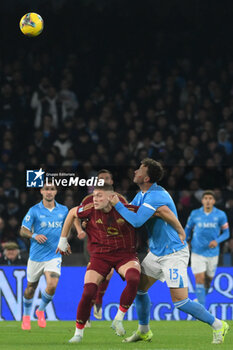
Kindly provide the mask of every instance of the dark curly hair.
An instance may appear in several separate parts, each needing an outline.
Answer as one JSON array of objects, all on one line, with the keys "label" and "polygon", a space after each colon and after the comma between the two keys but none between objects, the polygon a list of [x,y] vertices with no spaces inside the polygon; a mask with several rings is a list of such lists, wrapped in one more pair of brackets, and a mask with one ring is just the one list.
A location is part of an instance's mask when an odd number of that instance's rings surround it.
[{"label": "dark curly hair", "polygon": [[141,164],[147,167],[147,173],[150,179],[151,184],[152,183],[160,181],[163,178],[164,172],[163,166],[158,162],[151,158],[146,158],[141,161]]}]

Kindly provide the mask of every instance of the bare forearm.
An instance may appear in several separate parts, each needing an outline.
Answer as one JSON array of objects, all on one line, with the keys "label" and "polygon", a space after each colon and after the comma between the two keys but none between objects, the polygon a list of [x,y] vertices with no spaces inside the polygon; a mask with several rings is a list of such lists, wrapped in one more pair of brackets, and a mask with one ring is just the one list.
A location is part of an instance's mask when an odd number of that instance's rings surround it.
[{"label": "bare forearm", "polygon": [[70,230],[74,222],[76,215],[75,216],[76,211],[75,209],[77,208],[74,208],[70,210],[67,216],[62,229],[61,237],[68,237]]},{"label": "bare forearm", "polygon": [[181,237],[183,239],[185,239],[186,235],[184,230],[181,224],[173,212],[166,206],[163,206],[159,208],[158,207],[157,212],[159,217],[161,218],[174,228]]},{"label": "bare forearm", "polygon": [[20,232],[20,236],[26,238],[30,238],[28,239],[32,238],[33,232],[30,231],[30,230],[23,226],[21,226]]},{"label": "bare forearm", "polygon": [[74,218],[74,222],[73,223],[77,232],[77,236],[80,240],[81,239],[85,238],[86,234],[86,233],[82,226],[81,222],[79,218]]}]

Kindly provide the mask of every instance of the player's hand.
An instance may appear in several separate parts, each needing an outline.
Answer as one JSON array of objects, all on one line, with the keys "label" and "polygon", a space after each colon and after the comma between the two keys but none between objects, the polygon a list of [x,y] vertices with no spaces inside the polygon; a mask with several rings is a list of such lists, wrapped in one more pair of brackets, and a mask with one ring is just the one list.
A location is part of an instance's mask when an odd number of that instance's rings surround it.
[{"label": "player's hand", "polygon": [[217,247],[218,243],[216,240],[212,240],[209,244],[209,248],[213,248]]},{"label": "player's hand", "polygon": [[47,241],[47,237],[45,235],[41,234],[37,234],[34,238],[39,244],[42,244],[46,242]]},{"label": "player's hand", "polygon": [[63,255],[70,255],[71,253],[71,249],[69,244],[68,243],[67,237],[60,237],[60,238],[56,251],[56,253],[59,253]]},{"label": "player's hand", "polygon": [[120,201],[118,195],[116,194],[114,194],[108,198],[112,206],[114,206]]},{"label": "player's hand", "polygon": [[83,239],[86,237],[86,232],[83,230],[79,230],[81,231],[78,231],[77,235],[78,239],[82,240]]},{"label": "player's hand", "polygon": [[67,256],[71,254],[72,254],[71,248],[69,244],[67,245],[67,249],[68,250],[64,251],[57,247],[56,252],[57,253],[61,253],[59,254]]},{"label": "player's hand", "polygon": [[84,219],[81,223],[81,225],[84,231],[85,229],[86,231],[87,224],[89,220],[90,219]]},{"label": "player's hand", "polygon": [[182,233],[180,234],[178,234],[181,241],[184,246],[184,241],[186,237],[185,232],[184,234]]}]

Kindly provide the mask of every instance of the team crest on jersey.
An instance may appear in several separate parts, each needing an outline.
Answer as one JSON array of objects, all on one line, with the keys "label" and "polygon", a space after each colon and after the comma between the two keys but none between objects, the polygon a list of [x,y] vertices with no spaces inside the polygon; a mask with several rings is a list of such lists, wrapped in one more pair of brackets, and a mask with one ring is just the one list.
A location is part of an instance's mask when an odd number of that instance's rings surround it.
[{"label": "team crest on jersey", "polygon": [[63,214],[58,214],[58,217],[61,218],[63,217]]},{"label": "team crest on jersey", "polygon": [[118,218],[116,221],[117,223],[121,225],[125,223],[125,220],[121,218]]},{"label": "team crest on jersey", "polygon": [[40,215],[40,218],[45,218],[45,215]]},{"label": "team crest on jersey", "polygon": [[99,218],[100,219],[96,220],[96,223],[101,224],[103,224],[103,221]]}]

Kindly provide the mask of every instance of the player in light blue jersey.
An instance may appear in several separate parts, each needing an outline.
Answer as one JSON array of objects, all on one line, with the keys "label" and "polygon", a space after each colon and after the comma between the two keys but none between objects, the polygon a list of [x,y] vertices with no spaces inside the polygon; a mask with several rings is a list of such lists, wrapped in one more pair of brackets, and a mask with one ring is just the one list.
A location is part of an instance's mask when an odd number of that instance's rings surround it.
[{"label": "player in light blue jersey", "polygon": [[[131,212],[121,203],[116,195],[110,200],[122,217],[135,227],[141,227],[145,222],[148,232],[150,251],[142,262],[141,267],[142,273],[138,292],[136,298],[136,307],[139,320],[139,328],[134,334],[123,341],[128,342],[133,342],[141,340],[150,341],[153,335],[149,327],[150,307],[150,302],[148,290],[157,280],[166,281],[170,291],[171,297],[175,307],[212,326],[213,330],[213,343],[218,344],[222,343],[229,328],[227,323],[216,318],[212,315],[199,303],[192,301],[188,298],[188,288],[187,269],[189,258],[189,252],[186,241],[183,238],[184,231],[178,219],[174,220],[177,215],[176,209],[173,201],[168,192],[156,183],[163,177],[163,169],[161,164],[150,158],[146,158],[141,162],[141,166],[135,172],[134,182],[140,187],[140,191],[133,200],[132,204],[140,206],[136,214]],[[167,218],[155,218],[155,213],[165,212],[169,209]]]},{"label": "player in light blue jersey", "polygon": [[40,278],[44,274],[46,278],[47,285],[45,290],[42,294],[41,302],[36,312],[38,319],[38,325],[43,328],[46,326],[46,322],[44,312],[45,308],[53,298],[58,282],[61,271],[61,255],[56,253],[56,249],[59,241],[63,225],[64,222],[68,213],[68,208],[56,202],[55,198],[57,191],[55,186],[50,184],[45,184],[43,188],[40,191],[42,197],[42,201],[30,208],[23,220],[20,232],[21,236],[24,237],[29,238],[31,242],[30,249],[29,258],[27,266],[27,286],[24,293],[23,302],[23,317],[21,329],[25,330],[30,330],[31,328],[30,316],[32,305],[33,297]]},{"label": "player in light blue jersey", "polygon": [[213,191],[207,190],[203,192],[202,199],[202,207],[192,211],[185,228],[188,241],[191,237],[191,232],[193,231],[191,242],[191,267],[195,277],[196,285],[196,295],[199,302],[205,306],[206,294],[207,294],[218,264],[219,254],[219,244],[228,239],[230,235],[228,221],[225,212],[214,207],[215,201],[215,196]]}]

